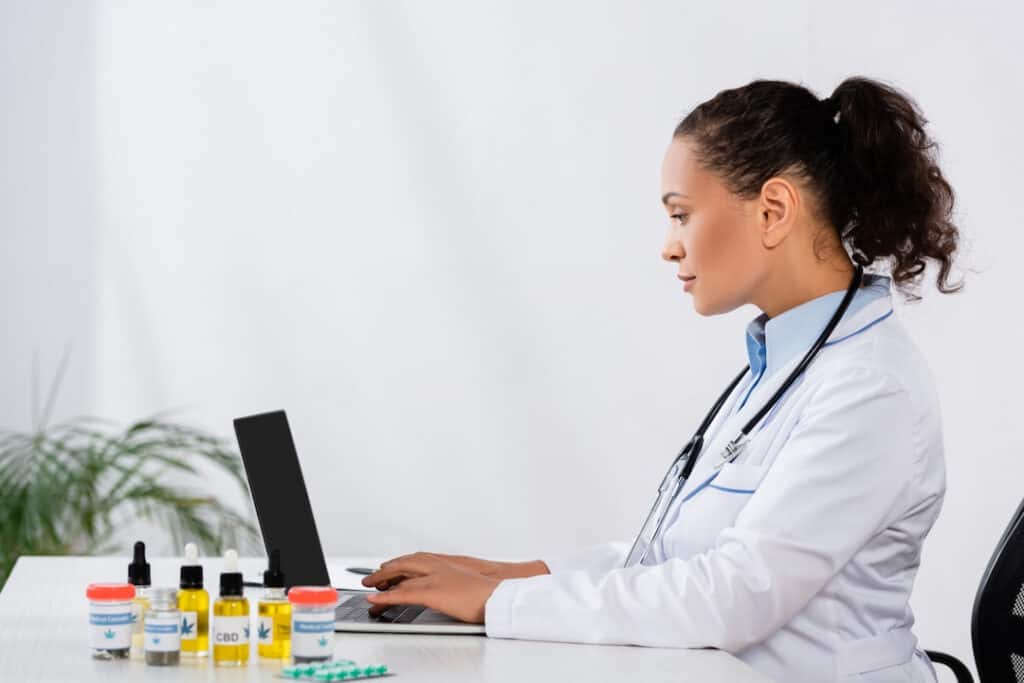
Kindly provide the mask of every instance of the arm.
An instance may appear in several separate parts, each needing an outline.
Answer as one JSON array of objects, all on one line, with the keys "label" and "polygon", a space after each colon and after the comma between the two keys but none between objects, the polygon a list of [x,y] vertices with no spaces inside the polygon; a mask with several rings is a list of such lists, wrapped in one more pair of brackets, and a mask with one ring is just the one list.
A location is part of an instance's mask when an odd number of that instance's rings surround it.
[{"label": "arm", "polygon": [[765,478],[737,518],[734,525],[721,531],[713,548],[686,560],[671,559],[659,565],[614,569],[600,576],[579,571],[501,582],[487,600],[485,614],[488,636],[567,641],[685,647],[715,647],[736,652],[765,638],[792,618],[870,538],[884,529],[909,503],[904,496],[921,465],[920,442],[906,391],[890,377],[871,368],[847,368],[824,382],[816,391]]},{"label": "arm", "polygon": [[574,571],[585,571],[589,573],[601,574],[622,567],[630,547],[630,542],[612,542],[591,547],[576,553],[564,556],[545,558],[542,562],[548,567],[551,574],[559,574]]}]

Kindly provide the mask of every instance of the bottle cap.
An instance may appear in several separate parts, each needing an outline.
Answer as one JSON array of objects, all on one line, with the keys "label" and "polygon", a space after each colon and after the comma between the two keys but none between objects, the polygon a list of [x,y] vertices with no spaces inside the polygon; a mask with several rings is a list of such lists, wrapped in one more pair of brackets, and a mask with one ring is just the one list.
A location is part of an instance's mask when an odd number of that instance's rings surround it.
[{"label": "bottle cap", "polygon": [[185,547],[185,563],[181,566],[180,573],[180,582],[179,587],[182,589],[199,589],[203,588],[203,568],[198,561],[198,551],[197,546],[193,543],[188,543]]},{"label": "bottle cap", "polygon": [[230,549],[225,552],[224,561],[224,570],[220,576],[220,596],[243,596],[243,581],[241,572],[238,571],[237,558],[237,551]]},{"label": "bottle cap", "polygon": [[169,587],[161,587],[152,589],[149,595],[150,603],[153,607],[172,607],[176,606],[177,600],[177,589]]},{"label": "bottle cap", "polygon": [[311,605],[331,605],[336,604],[338,599],[337,592],[334,588],[327,586],[297,586],[291,588],[288,593],[289,602],[294,604]]},{"label": "bottle cap", "polygon": [[150,566],[145,557],[145,544],[141,541],[137,541],[134,545],[133,561],[128,566],[128,582],[136,586],[151,586],[151,581]]},{"label": "bottle cap", "polygon": [[270,554],[268,568],[263,575],[263,581],[264,587],[273,588],[281,588],[285,587],[285,578],[284,574],[281,570],[280,551],[277,549],[273,549]]},{"label": "bottle cap", "polygon": [[131,600],[135,595],[135,586],[129,583],[92,583],[87,586],[86,593],[86,597],[91,600]]}]

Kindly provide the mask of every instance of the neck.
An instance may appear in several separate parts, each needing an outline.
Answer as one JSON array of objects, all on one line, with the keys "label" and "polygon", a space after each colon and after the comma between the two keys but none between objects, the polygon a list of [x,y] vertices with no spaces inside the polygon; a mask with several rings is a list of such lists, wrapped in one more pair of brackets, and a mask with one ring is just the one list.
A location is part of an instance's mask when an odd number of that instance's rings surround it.
[{"label": "neck", "polygon": [[849,286],[856,269],[844,251],[840,257],[823,260],[814,259],[813,266],[806,263],[788,265],[776,269],[762,284],[753,303],[765,313],[769,318],[773,318],[795,307],[824,295],[837,291],[845,291]]}]

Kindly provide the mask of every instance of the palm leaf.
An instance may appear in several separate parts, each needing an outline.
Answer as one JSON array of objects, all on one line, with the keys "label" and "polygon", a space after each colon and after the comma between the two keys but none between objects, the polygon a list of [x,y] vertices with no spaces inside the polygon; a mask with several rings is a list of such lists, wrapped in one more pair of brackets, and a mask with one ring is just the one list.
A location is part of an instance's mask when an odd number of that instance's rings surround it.
[{"label": "palm leaf", "polygon": [[203,490],[207,475],[198,467],[204,462],[223,472],[248,496],[241,460],[224,439],[155,415],[135,422],[123,429],[93,417],[80,417],[54,426],[45,426],[50,400],[37,429],[30,433],[0,431],[0,586],[19,555],[127,550],[129,539],[110,538],[120,519],[141,518],[158,524],[177,548],[186,540],[195,541],[205,553],[220,553],[226,545],[255,545],[257,534],[250,510],[239,512]]}]

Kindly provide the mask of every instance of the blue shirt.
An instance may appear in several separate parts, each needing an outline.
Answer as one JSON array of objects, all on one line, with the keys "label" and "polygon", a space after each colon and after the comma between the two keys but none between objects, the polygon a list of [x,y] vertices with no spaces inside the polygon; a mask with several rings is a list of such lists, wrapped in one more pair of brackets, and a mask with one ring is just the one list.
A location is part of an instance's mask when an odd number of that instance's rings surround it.
[{"label": "blue shirt", "polygon": [[[764,312],[749,323],[746,332],[746,344],[751,373],[754,379],[742,400],[737,403],[733,413],[742,408],[751,394],[762,379],[771,375],[795,356],[806,352],[824,329],[844,297],[846,289],[823,295],[788,310],[771,319]],[[881,275],[865,273],[861,288],[856,292],[844,317],[852,316],[867,304],[880,298],[889,296],[891,278]]]}]

